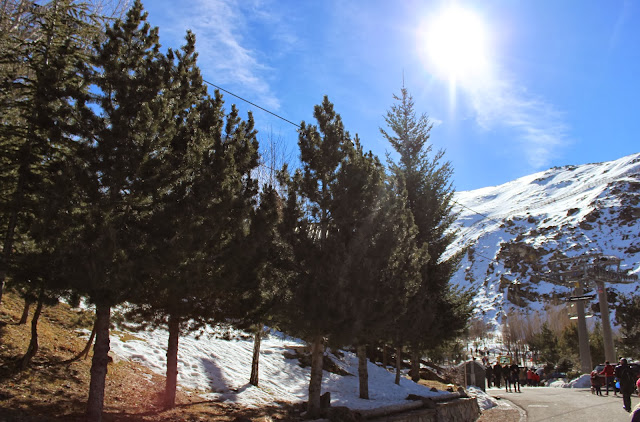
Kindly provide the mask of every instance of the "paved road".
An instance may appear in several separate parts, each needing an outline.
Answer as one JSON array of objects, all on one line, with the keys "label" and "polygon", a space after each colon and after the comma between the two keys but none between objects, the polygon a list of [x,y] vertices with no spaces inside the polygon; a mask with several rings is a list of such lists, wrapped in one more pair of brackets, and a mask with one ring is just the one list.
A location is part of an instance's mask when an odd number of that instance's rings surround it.
[{"label": "paved road", "polygon": [[[488,394],[494,397],[508,400],[522,409],[526,415],[526,419],[521,418],[521,422],[525,420],[529,422],[552,421],[574,422],[601,421],[611,422],[624,421],[628,422],[630,418],[629,414],[623,409],[621,396],[615,397],[610,390],[609,396],[601,396],[592,395],[589,389],[560,388],[546,387],[523,387],[521,393],[507,393],[504,389],[491,388],[487,390]],[[640,400],[637,396],[632,397],[632,407],[636,406]]]}]

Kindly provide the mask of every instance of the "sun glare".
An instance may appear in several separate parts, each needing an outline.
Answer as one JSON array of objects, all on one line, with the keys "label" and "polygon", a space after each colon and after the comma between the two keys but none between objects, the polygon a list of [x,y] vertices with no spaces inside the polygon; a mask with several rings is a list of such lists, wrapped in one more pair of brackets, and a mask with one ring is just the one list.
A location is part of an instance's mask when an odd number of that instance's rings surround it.
[{"label": "sun glare", "polygon": [[431,71],[439,77],[453,81],[457,81],[461,83],[469,83],[487,71],[488,62],[487,53],[487,32],[480,18],[469,10],[455,6],[447,9],[430,20],[420,29],[418,43],[423,57]]}]

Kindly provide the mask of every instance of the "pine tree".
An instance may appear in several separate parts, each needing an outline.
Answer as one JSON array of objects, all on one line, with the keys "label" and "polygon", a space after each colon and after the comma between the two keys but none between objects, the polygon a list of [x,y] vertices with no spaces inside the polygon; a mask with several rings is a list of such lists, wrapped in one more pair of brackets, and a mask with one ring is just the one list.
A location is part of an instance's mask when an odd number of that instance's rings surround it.
[{"label": "pine tree", "polygon": [[[167,75],[162,95],[164,117],[160,129],[166,139],[157,160],[151,160],[155,168],[149,168],[146,177],[152,177],[158,189],[149,197],[155,211],[143,222],[140,243],[147,252],[141,275],[143,282],[132,294],[129,300],[138,306],[131,310],[129,317],[147,326],[167,325],[169,329],[169,342],[167,352],[167,372],[164,404],[171,408],[175,402],[178,342],[180,331],[189,316],[190,297],[196,294],[194,288],[202,289],[202,279],[190,277],[185,273],[190,270],[188,256],[198,256],[201,252],[193,238],[192,230],[201,230],[195,226],[203,218],[194,207],[194,195],[204,202],[208,198],[194,189],[195,179],[206,169],[208,149],[213,142],[207,135],[210,130],[221,125],[223,116],[221,99],[212,103],[206,96],[206,91],[196,64],[195,37],[188,32],[185,45],[178,51],[169,50],[164,65]],[[201,116],[206,112],[207,120],[201,122]]]},{"label": "pine tree", "polygon": [[640,296],[629,294],[622,294],[618,296],[618,300],[614,306],[616,323],[621,327],[620,332],[621,335],[620,344],[621,351],[628,356],[637,356],[640,352]]},{"label": "pine tree", "polygon": [[[453,197],[454,191],[451,185],[452,168],[449,162],[443,162],[444,151],[433,152],[433,148],[429,141],[432,126],[426,115],[416,116],[414,109],[414,101],[404,86],[399,97],[394,95],[394,99],[399,102],[392,106],[384,119],[391,132],[380,129],[381,133],[390,143],[399,156],[398,162],[389,161],[390,171],[403,181],[407,194],[407,208],[411,210],[418,231],[417,238],[418,244],[427,244],[429,260],[422,267],[418,290],[411,298],[407,308],[399,323],[403,328],[397,341],[408,346],[412,352],[414,363],[419,357],[421,351],[443,340],[442,334],[447,331],[440,328],[438,310],[447,309],[456,309],[463,313],[459,317],[463,320],[470,315],[470,293],[457,296],[449,293],[452,289],[449,282],[461,259],[464,251],[448,256],[443,255],[453,240],[456,232],[449,230],[456,217],[453,211]],[[464,307],[459,303],[449,303],[452,299],[461,297],[468,301]]]},{"label": "pine tree", "polygon": [[129,11],[124,21],[117,20],[106,32],[105,40],[95,45],[95,56],[91,59],[92,72],[86,72],[92,94],[90,101],[80,101],[76,103],[83,131],[78,139],[77,167],[78,173],[73,180],[77,186],[79,207],[74,219],[75,227],[64,243],[61,267],[67,287],[79,295],[86,296],[96,307],[96,338],[91,370],[91,378],[87,410],[88,420],[101,421],[108,359],[111,307],[127,299],[140,286],[141,278],[149,262],[144,230],[154,211],[154,199],[157,194],[171,188],[161,184],[163,179],[157,177],[171,138],[164,130],[169,124],[169,110],[163,92],[171,87],[167,85],[170,78],[165,59],[159,52],[157,28],[151,29],[141,4],[138,0]]},{"label": "pine tree", "polygon": [[[409,300],[415,295],[419,286],[420,270],[429,259],[426,244],[418,244],[416,239],[418,233],[411,211],[406,207],[407,201],[406,191],[400,177],[392,174],[387,176],[384,190],[379,200],[380,206],[378,214],[372,222],[372,239],[358,247],[361,255],[354,261],[359,262],[350,276],[355,280],[361,280],[367,294],[360,294],[354,299],[355,303],[351,305],[355,344],[360,345],[360,351],[364,352],[362,345],[376,345],[382,342],[383,352],[383,361],[387,362],[387,344],[396,344],[396,383],[399,383],[402,356],[401,337],[403,316],[409,304]],[[363,354],[360,358],[360,374],[367,372]],[[367,384],[361,379],[361,398],[365,398],[363,392]]]},{"label": "pine tree", "polygon": [[196,330],[208,323],[214,324],[230,320],[247,324],[263,317],[265,304],[260,295],[265,294],[265,265],[274,266],[273,256],[263,256],[268,250],[273,222],[265,225],[263,220],[271,221],[274,207],[269,195],[265,196],[256,211],[257,184],[252,176],[257,165],[258,148],[252,115],[245,121],[239,118],[235,105],[225,117],[222,98],[218,92],[214,99],[207,96],[196,64],[195,39],[189,32],[186,45],[179,51],[167,53],[172,71],[171,87],[163,95],[172,106],[171,125],[162,129],[171,139],[156,177],[168,189],[158,192],[154,199],[155,210],[146,227],[143,242],[153,258],[144,275],[145,282],[131,300],[136,305],[129,315],[142,326],[168,326],[167,377],[164,402],[167,407],[174,407],[177,378],[177,352],[180,333]]},{"label": "pine tree", "polygon": [[375,247],[384,248],[377,240],[381,236],[375,224],[383,221],[384,171],[377,158],[364,152],[357,135],[353,140],[345,130],[341,119],[326,96],[323,102],[313,110],[318,126],[309,126],[302,122],[299,138],[301,168],[291,177],[283,170],[282,179],[287,189],[287,200],[283,220],[283,238],[292,245],[297,266],[296,276],[287,310],[289,314],[288,331],[305,339],[311,344],[312,362],[308,410],[309,416],[318,416],[320,409],[320,391],[322,376],[322,359],[326,337],[336,346],[356,340],[356,336],[362,336],[369,321],[361,315],[357,315],[360,323],[352,327],[352,320],[356,315],[366,311],[365,301],[381,296],[367,284],[372,282],[358,272],[362,269],[362,259],[375,260]]},{"label": "pine tree", "polygon": [[541,330],[532,342],[531,348],[539,351],[539,356],[541,361],[554,364],[557,363],[560,357],[559,344],[558,336],[550,329],[548,323],[546,322],[542,325]]},{"label": "pine tree", "polygon": [[[2,222],[3,248],[0,257],[0,301],[7,271],[14,253],[30,253],[24,246],[35,247],[28,232],[39,218],[55,219],[70,211],[67,206],[69,190],[64,184],[55,184],[53,180],[68,170],[70,158],[75,154],[74,137],[77,133],[73,119],[73,103],[86,97],[87,89],[83,77],[89,41],[99,30],[84,8],[71,1],[59,0],[42,6],[20,2],[4,2],[2,10],[2,27],[8,30],[0,36],[0,43],[3,48],[0,57],[0,144],[1,158],[0,177],[2,193],[0,203]],[[40,210],[54,201],[61,209],[48,209],[49,214],[44,215]]]},{"label": "pine tree", "polygon": [[293,253],[291,246],[283,240],[281,229],[283,207],[282,198],[278,195],[274,186],[270,185],[265,185],[262,190],[259,204],[252,220],[249,241],[244,251],[246,259],[244,276],[246,280],[244,285],[249,287],[253,284],[253,289],[246,290],[238,306],[243,314],[234,323],[237,327],[254,331],[254,347],[252,363],[252,369],[249,382],[254,386],[258,386],[259,378],[259,361],[261,340],[265,325],[274,326],[279,326],[281,321],[286,321],[288,316],[282,313],[281,305],[286,302],[289,295],[294,274]]},{"label": "pine tree", "polygon": [[322,104],[314,107],[314,114],[319,126],[311,126],[302,121],[298,142],[302,167],[291,177],[283,174],[283,185],[287,185],[288,209],[284,220],[288,227],[289,239],[295,252],[295,260],[299,265],[292,293],[288,331],[308,341],[311,345],[312,362],[309,389],[308,414],[312,417],[319,415],[322,372],[322,359],[324,348],[324,338],[334,331],[340,320],[340,309],[333,300],[341,289],[340,282],[340,269],[336,259],[342,252],[334,238],[337,230],[331,212],[335,204],[335,188],[340,167],[346,156],[346,149],[351,148],[351,139],[344,129],[340,116],[336,112],[326,96]]},{"label": "pine tree", "polygon": [[147,240],[153,261],[147,268],[146,283],[132,301],[138,305],[133,311],[137,320],[152,326],[167,325],[169,329],[169,346],[167,352],[167,382],[165,390],[165,405],[172,408],[175,404],[178,342],[180,333],[198,329],[207,323],[215,323],[242,316],[241,301],[247,292],[257,287],[257,283],[247,283],[241,274],[246,265],[243,253],[249,242],[249,226],[257,192],[256,184],[250,175],[257,164],[257,144],[251,114],[246,122],[239,120],[235,106],[225,118],[221,96],[217,93],[215,99],[203,98],[186,120],[187,124],[172,141],[171,156],[165,158],[171,167],[180,169],[182,176],[163,197],[157,199],[157,210],[149,221]]},{"label": "pine tree", "polygon": [[381,164],[370,153],[364,154],[357,137],[353,149],[340,174],[337,197],[339,205],[334,213],[345,247],[342,267],[346,278],[343,306],[344,320],[340,344],[356,344],[359,360],[360,398],[368,398],[366,346],[391,336],[396,327],[393,323],[397,317],[398,310],[406,307],[408,299],[414,292],[421,265],[428,259],[426,245],[418,245],[416,241],[417,232],[411,213],[405,208],[406,198],[404,191],[398,191],[399,185],[394,177],[386,178]]},{"label": "pine tree", "polygon": [[0,298],[5,276],[8,272],[12,286],[25,295],[25,309],[21,322],[26,322],[29,302],[37,302],[31,325],[31,337],[29,345],[21,361],[21,367],[25,368],[38,351],[38,322],[43,306],[56,304],[61,291],[56,288],[55,281],[59,275],[55,264],[59,241],[67,235],[75,208],[73,185],[68,182],[72,177],[76,130],[72,104],[86,97],[87,89],[83,78],[89,42],[98,31],[94,16],[88,13],[85,7],[70,1],[59,0],[40,6],[26,2],[3,2],[0,43],[3,47],[0,57],[0,102],[2,121],[0,128],[0,142],[3,160],[1,174],[3,190],[1,210],[2,214],[3,251],[0,260]]}]

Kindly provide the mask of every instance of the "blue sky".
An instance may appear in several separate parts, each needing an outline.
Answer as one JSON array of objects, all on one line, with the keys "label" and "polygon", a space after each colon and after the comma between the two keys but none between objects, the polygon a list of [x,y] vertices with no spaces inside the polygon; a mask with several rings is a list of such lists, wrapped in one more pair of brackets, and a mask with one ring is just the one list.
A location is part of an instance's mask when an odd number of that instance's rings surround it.
[{"label": "blue sky", "polygon": [[[426,113],[434,124],[430,139],[436,149],[444,149],[455,170],[452,182],[457,191],[501,184],[548,167],[606,161],[639,151],[640,91],[640,2],[632,0],[585,1],[581,0],[384,1],[378,0],[192,0],[187,3],[164,0],[147,0],[144,4],[151,24],[160,28],[160,40],[164,47],[179,47],[188,28],[196,34],[200,65],[205,79],[294,122],[314,123],[313,108],[327,94],[352,135],[358,134],[365,148],[382,158],[392,149],[378,131],[384,124],[383,117],[404,83],[414,99],[417,113]],[[293,157],[298,156],[296,127],[225,94],[227,104],[236,103],[242,111],[253,109],[260,139],[279,138]],[[462,50],[448,68],[441,65],[450,58],[431,54],[440,51]],[[446,40],[462,34],[456,45]]]}]

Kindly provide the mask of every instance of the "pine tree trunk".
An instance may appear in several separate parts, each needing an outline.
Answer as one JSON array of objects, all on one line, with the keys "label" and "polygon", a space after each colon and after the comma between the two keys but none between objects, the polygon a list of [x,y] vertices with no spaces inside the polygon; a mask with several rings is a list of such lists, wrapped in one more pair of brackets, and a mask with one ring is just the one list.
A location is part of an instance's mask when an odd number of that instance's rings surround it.
[{"label": "pine tree trunk", "polygon": [[90,351],[91,347],[93,344],[96,332],[96,323],[94,322],[93,326],[92,331],[84,349],[77,355],[66,362],[67,363],[78,361],[78,360],[87,358]]},{"label": "pine tree trunk", "polygon": [[400,383],[401,370],[402,362],[402,346],[397,346],[396,349],[396,359],[395,357],[396,371],[395,384],[399,385]]},{"label": "pine tree trunk", "polygon": [[29,298],[25,298],[23,312],[21,318],[19,322],[19,325],[23,325],[27,323],[29,310],[30,306],[32,302]]},{"label": "pine tree trunk", "polygon": [[178,354],[179,328],[180,324],[179,319],[173,315],[170,315],[168,324],[169,332],[168,346],[166,355],[167,357],[166,382],[165,389],[165,408],[171,408],[175,407],[178,369],[177,370]]},{"label": "pine tree trunk", "polygon": [[96,319],[95,324],[96,334],[96,338],[90,373],[91,377],[86,415],[89,422],[100,422],[102,419],[102,415],[104,403],[104,394],[106,378],[109,360],[108,352],[109,348],[110,305],[103,303],[96,303]]},{"label": "pine tree trunk", "polygon": [[389,365],[389,358],[388,347],[386,343],[384,344],[383,345],[383,352],[382,363],[384,368],[387,369]]},{"label": "pine tree trunk", "polygon": [[88,341],[86,345],[84,350],[78,355],[78,359],[83,358],[81,359],[85,359],[87,358],[94,341],[96,334],[96,326],[95,321]]},{"label": "pine tree trunk", "polygon": [[28,163],[25,162],[30,152],[30,143],[28,140],[21,150],[21,157],[22,161],[18,173],[18,179],[16,189],[13,196],[13,206],[9,217],[3,245],[3,250],[0,263],[0,304],[2,303],[2,299],[7,269],[13,247],[15,230],[17,223],[19,210],[22,206],[24,194],[24,185],[28,170]]},{"label": "pine tree trunk", "polygon": [[378,348],[377,344],[370,344],[366,346],[367,352],[367,358],[371,363],[375,363],[378,362],[377,358],[377,354]]},{"label": "pine tree trunk", "polygon": [[262,333],[262,326],[254,333],[254,345],[253,352],[251,373],[250,380],[250,385],[258,386],[259,382],[259,362],[260,352]]},{"label": "pine tree trunk", "polygon": [[312,419],[319,418],[321,409],[320,403],[321,388],[323,369],[323,356],[324,350],[323,337],[319,335],[313,338],[311,354],[311,371],[308,396],[307,418]]},{"label": "pine tree trunk", "polygon": [[27,351],[23,357],[21,361],[21,368],[22,370],[26,369],[29,365],[33,357],[37,352],[39,347],[38,342],[38,337],[37,326],[40,315],[42,310],[44,299],[44,288],[42,288],[40,292],[36,308],[34,313],[31,324],[31,339]]},{"label": "pine tree trunk", "polygon": [[421,357],[419,352],[415,349],[413,351],[412,349],[411,368],[411,380],[417,383],[420,379],[420,363]]},{"label": "pine tree trunk", "polygon": [[358,365],[359,387],[359,397],[362,399],[369,399],[368,382],[368,372],[366,350],[366,345],[361,345],[357,347]]}]

